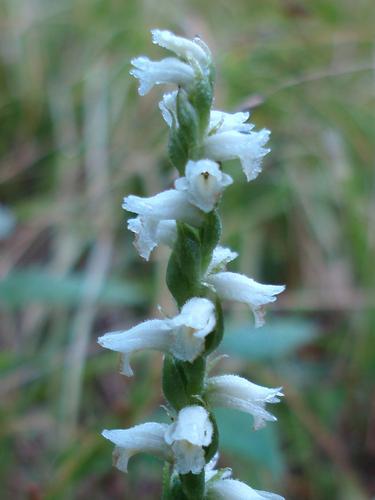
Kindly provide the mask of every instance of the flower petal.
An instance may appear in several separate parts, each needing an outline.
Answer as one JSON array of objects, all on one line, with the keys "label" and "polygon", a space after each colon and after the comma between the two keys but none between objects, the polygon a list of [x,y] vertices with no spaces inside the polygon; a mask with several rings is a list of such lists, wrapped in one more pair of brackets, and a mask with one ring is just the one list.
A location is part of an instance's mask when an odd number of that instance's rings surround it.
[{"label": "flower petal", "polygon": [[206,156],[216,161],[223,161],[235,159],[240,159],[242,167],[248,181],[254,180],[261,171],[261,162],[263,158],[270,150],[264,147],[269,137],[270,132],[265,129],[258,132],[241,133],[235,130],[228,130],[211,135],[206,138],[204,143]]},{"label": "flower petal", "polygon": [[286,500],[279,495],[273,493],[256,490],[240,481],[232,479],[221,479],[208,484],[207,493],[207,500],[280,500]]},{"label": "flower petal", "polygon": [[231,408],[246,412],[252,415],[254,419],[254,428],[258,429],[264,426],[266,421],[274,421],[277,419],[272,414],[265,410],[266,403],[276,403],[280,401],[279,397],[284,396],[281,391],[282,387],[274,388],[269,388],[257,385],[241,377],[234,375],[224,375],[222,376],[212,377],[207,380],[206,395],[208,402],[214,406]]},{"label": "flower petal", "polygon": [[172,455],[171,450],[164,440],[164,435],[169,425],[149,422],[126,429],[104,430],[102,435],[116,445],[114,452],[114,465],[121,471],[127,472],[128,461],[134,455],[141,452],[149,453],[157,456],[165,460],[172,460]]},{"label": "flower petal", "polygon": [[258,327],[264,324],[262,309],[263,306],[276,300],[275,296],[284,291],[285,286],[281,285],[267,285],[261,284],[246,276],[241,274],[229,272],[220,272],[215,274],[211,274],[206,277],[207,282],[214,287],[215,291],[221,299],[245,303],[252,309],[255,317],[255,326]]},{"label": "flower petal", "polygon": [[189,85],[194,80],[194,71],[190,65],[183,62],[176,58],[166,58],[159,61],[153,61],[143,55],[132,60],[133,69],[130,70],[130,74],[138,79],[140,84],[138,91],[141,96],[145,95],[152,89],[154,85],[161,84],[166,84],[173,83],[177,85]]},{"label": "flower petal", "polygon": [[151,30],[153,42],[154,43],[173,52],[178,56],[188,60],[192,58],[196,59],[201,64],[205,66],[210,63],[210,54],[199,44],[194,40],[190,40],[186,38],[178,36],[169,31],[165,30],[154,29]]}]

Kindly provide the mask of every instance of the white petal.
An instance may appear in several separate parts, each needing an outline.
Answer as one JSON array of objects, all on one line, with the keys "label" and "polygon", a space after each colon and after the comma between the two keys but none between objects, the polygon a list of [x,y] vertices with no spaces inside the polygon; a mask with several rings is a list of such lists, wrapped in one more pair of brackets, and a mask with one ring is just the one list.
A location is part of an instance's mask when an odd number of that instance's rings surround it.
[{"label": "white petal", "polygon": [[172,189],[157,194],[154,196],[145,198],[133,195],[125,197],[122,207],[126,210],[135,213],[139,215],[148,217],[153,220],[177,220],[189,223],[193,225],[199,224],[202,219],[201,212],[189,202],[186,193]]},{"label": "white petal", "polygon": [[222,376],[212,377],[207,380],[207,400],[214,406],[224,407],[236,409],[251,414],[254,418],[254,425],[255,429],[259,429],[265,425],[265,421],[275,421],[276,419],[273,415],[264,409],[266,403],[276,403],[280,401],[279,397],[284,396],[281,391],[281,387],[275,388],[269,388],[257,385],[241,377],[234,375],[226,375]]},{"label": "white petal", "polygon": [[144,56],[139,56],[141,57],[134,58],[131,62],[134,67],[130,72],[131,75],[139,79],[140,84],[138,89],[140,95],[145,95],[151,90],[154,85],[159,84],[164,84],[173,83],[179,85],[188,85],[194,80],[194,71],[190,65],[183,62],[176,58],[166,58],[160,61],[152,61],[148,58]]},{"label": "white petal", "polygon": [[229,248],[218,245],[214,250],[212,256],[211,261],[207,269],[207,275],[225,270],[228,263],[232,261],[238,257],[238,253],[231,250]]},{"label": "white petal", "polygon": [[251,113],[247,112],[227,113],[222,111],[216,110],[211,110],[210,117],[209,127],[209,131],[222,132],[231,130],[235,130],[239,132],[249,133],[254,126],[253,124],[246,123]]},{"label": "white petal", "polygon": [[162,47],[174,52],[178,56],[188,60],[192,58],[196,59],[201,64],[206,66],[209,62],[209,56],[202,46],[195,41],[174,35],[171,31],[155,29],[151,30],[153,42]]},{"label": "white petal", "polygon": [[281,293],[286,287],[282,285],[267,285],[261,284],[246,276],[241,274],[229,272],[218,272],[220,273],[210,275],[206,277],[208,283],[214,287],[216,292],[221,299],[239,302],[247,304],[253,311],[255,318],[255,326],[259,327],[264,323],[262,311],[261,307],[276,300],[275,295]]},{"label": "white petal", "polygon": [[174,92],[164,94],[162,99],[159,103],[159,108],[162,114],[163,118],[169,127],[172,127],[174,121],[177,125],[177,119],[176,102],[178,91],[172,91]]},{"label": "white petal", "polygon": [[175,456],[175,466],[177,471],[181,474],[186,474],[191,471],[194,474],[199,474],[205,465],[204,451],[203,447],[207,446],[211,443],[213,432],[213,427],[207,411],[203,407],[196,405],[183,408],[178,414],[176,422],[170,425],[165,434],[165,443],[170,444]]},{"label": "white petal", "polygon": [[175,184],[175,188],[180,191],[186,192],[188,199],[191,203],[207,213],[212,210],[218,201],[223,190],[233,182],[232,178],[221,171],[217,163],[207,159],[203,159],[196,162],[191,160],[187,163],[185,171],[185,177],[176,180]]},{"label": "white petal", "polygon": [[169,320],[161,320],[157,319],[143,322],[128,330],[124,331],[110,332],[98,338],[98,342],[101,346],[114,351],[128,355],[123,358],[122,373],[129,376],[133,374],[129,364],[129,355],[135,352],[146,349],[168,352],[173,339],[173,334]]},{"label": "white petal", "polygon": [[217,133],[207,137],[204,142],[205,148],[205,154],[207,157],[217,161],[224,161],[239,158],[244,172],[248,181],[255,179],[261,170],[261,163],[262,159],[270,150],[263,147],[268,140],[270,132],[265,129],[258,132],[242,133],[235,130],[230,130]]},{"label": "white petal", "polygon": [[207,500],[266,500],[264,499],[273,500],[285,500],[284,498],[277,494],[256,490],[240,481],[232,479],[221,479],[217,481],[214,481],[208,485]]},{"label": "white petal", "polygon": [[172,247],[176,239],[176,220],[160,220],[147,216],[139,216],[128,220],[128,229],[136,234],[134,244],[140,256],[148,261],[152,250],[161,243],[166,245]]},{"label": "white petal", "polygon": [[132,427],[128,429],[104,430],[102,435],[116,445],[114,453],[114,465],[120,470],[126,472],[129,459],[134,455],[141,452],[149,453],[157,456],[165,460],[171,460],[172,457],[170,447],[165,443],[164,436],[169,425],[150,422]]},{"label": "white petal", "polygon": [[205,346],[205,337],[214,330],[216,323],[215,307],[213,303],[207,299],[203,298],[191,298],[183,307],[180,314],[171,320],[171,325],[173,325],[174,336],[174,340],[171,346],[171,353],[178,359],[191,362],[195,360],[203,351]]}]

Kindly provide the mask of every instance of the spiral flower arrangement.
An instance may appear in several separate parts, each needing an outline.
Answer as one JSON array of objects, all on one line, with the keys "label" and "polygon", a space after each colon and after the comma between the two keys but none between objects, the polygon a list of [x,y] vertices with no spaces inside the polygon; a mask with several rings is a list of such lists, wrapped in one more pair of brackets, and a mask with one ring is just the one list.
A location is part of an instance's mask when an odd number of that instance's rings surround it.
[{"label": "spiral flower arrangement", "polygon": [[131,74],[139,80],[139,94],[144,95],[158,84],[176,84],[176,90],[165,94],[158,106],[169,129],[168,157],[179,173],[173,188],[147,198],[131,195],[124,199],[123,208],[136,216],[128,220],[128,229],[135,234],[135,246],[141,257],[148,260],[155,247],[163,243],[172,249],[165,280],[178,308],[175,316],[147,320],[125,331],[109,332],[97,339],[101,346],[121,353],[121,372],[127,376],[133,375],[130,361],[132,353],[146,349],[164,352],[163,375],[163,392],[167,405],[170,423],[147,422],[127,429],[103,430],[103,436],[114,444],[114,463],[119,470],[126,472],[129,460],[135,453],[146,452],[165,460],[163,479],[163,500],[222,500],[283,499],[279,495],[254,489],[242,482],[231,478],[231,469],[216,469],[219,443],[219,432],[212,409],[216,407],[232,408],[252,415],[255,430],[276,419],[266,408],[267,403],[277,403],[283,395],[281,387],[266,388],[233,374],[209,376],[211,363],[206,360],[219,346],[224,333],[221,301],[233,301],[247,304],[254,316],[255,324],[259,328],[264,322],[264,306],[274,301],[285,286],[261,284],[246,276],[226,270],[227,265],[237,257],[237,253],[220,245],[221,223],[217,206],[225,189],[233,183],[233,179],[222,170],[222,162],[238,158],[247,181],[254,180],[260,172],[262,159],[270,151],[265,146],[269,137],[269,130],[255,131],[247,112],[229,113],[212,109],[215,73],[210,50],[198,36],[192,40],[177,36],[170,32],[156,29],[151,32],[154,43],[176,55],[157,61],[152,61],[144,56],[133,59]]}]

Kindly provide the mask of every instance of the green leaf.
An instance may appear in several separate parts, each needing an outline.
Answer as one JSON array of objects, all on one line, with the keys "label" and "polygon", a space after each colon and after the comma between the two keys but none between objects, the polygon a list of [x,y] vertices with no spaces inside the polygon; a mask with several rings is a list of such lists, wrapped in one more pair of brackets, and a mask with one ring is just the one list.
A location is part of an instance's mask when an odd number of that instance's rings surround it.
[{"label": "green leaf", "polygon": [[170,291],[180,307],[189,299],[201,295],[201,260],[200,241],[196,230],[187,224],[181,223],[177,223],[177,239],[175,244],[168,264],[166,280]]},{"label": "green leaf", "polygon": [[204,274],[211,260],[213,251],[218,244],[221,236],[221,221],[219,216],[216,210],[214,210],[205,215],[204,221],[202,225],[199,229],[199,233],[201,244],[202,274]]},{"label": "green leaf", "polygon": [[228,325],[226,334],[220,347],[220,350],[225,353],[235,355],[246,360],[261,361],[283,357],[295,351],[299,348],[311,342],[315,338],[316,329],[313,323],[307,320],[288,318],[266,323],[266,325],[257,329],[247,323],[236,324]]},{"label": "green leaf", "polygon": [[182,366],[170,355],[166,355],[164,359],[162,383],[164,397],[170,404],[174,408],[178,411],[184,407],[190,404],[189,394],[187,390],[186,378]]},{"label": "green leaf", "polygon": [[[25,305],[29,303],[38,303],[64,305],[75,305],[85,292],[84,288],[85,284],[85,276],[81,273],[77,273],[61,276],[37,267],[32,267],[14,271],[0,281],[0,299],[3,304],[12,307],[17,307]],[[138,284],[130,283],[122,283],[112,280],[108,280],[104,285],[98,297],[98,303],[105,305],[119,305],[123,304],[132,305],[140,304],[146,301],[149,294],[146,288]]]}]

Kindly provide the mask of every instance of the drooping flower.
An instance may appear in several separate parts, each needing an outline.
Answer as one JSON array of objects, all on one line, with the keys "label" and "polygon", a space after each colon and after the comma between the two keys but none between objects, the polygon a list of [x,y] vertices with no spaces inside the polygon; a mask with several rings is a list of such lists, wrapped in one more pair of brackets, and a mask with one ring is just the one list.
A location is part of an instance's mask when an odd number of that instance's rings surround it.
[{"label": "drooping flower", "polygon": [[173,318],[148,320],[126,331],[110,332],[98,338],[98,343],[104,347],[123,354],[122,373],[128,376],[132,376],[133,372],[130,366],[129,359],[132,353],[147,349],[170,353],[177,359],[191,362],[204,351],[205,343],[205,337],[214,330],[216,325],[215,306],[210,300],[203,298],[191,298],[182,308],[180,313]]},{"label": "drooping flower", "polygon": [[261,162],[263,158],[270,150],[264,147],[269,138],[270,132],[263,128],[261,131],[257,132],[242,133],[235,130],[229,130],[217,133],[207,137],[204,143],[204,152],[207,157],[217,161],[223,161],[236,159],[240,160],[242,167],[248,181],[255,179],[261,171]]},{"label": "drooping flower", "polygon": [[200,210],[189,202],[188,197],[186,192],[171,189],[157,194],[151,197],[145,198],[133,195],[125,197],[122,207],[128,211],[138,214],[138,218],[129,219],[127,228],[136,234],[135,245],[140,255],[148,261],[151,251],[161,242],[172,243],[175,238],[175,220],[189,223],[193,225],[199,225],[202,219],[202,214]]},{"label": "drooping flower", "polygon": [[192,40],[178,36],[171,32],[166,30],[153,29],[151,31],[153,43],[154,43],[173,52],[178,56],[188,61],[194,58],[202,67],[206,66],[210,63],[211,59],[210,51],[204,42],[198,37],[196,37]]},{"label": "drooping flower", "polygon": [[203,160],[195,161],[189,160],[185,168],[185,177],[178,178],[175,182],[175,188],[179,191],[185,192],[190,203],[196,206],[206,213],[212,211],[219,199],[224,189],[228,186],[233,183],[232,178],[221,171],[217,163],[210,160]]},{"label": "drooping flower", "polygon": [[194,71],[191,66],[174,57],[166,58],[159,61],[153,61],[143,55],[132,59],[131,63],[134,67],[130,70],[130,74],[139,80],[139,87],[138,91],[141,96],[146,95],[153,87],[155,85],[172,83],[178,85],[183,85],[187,86],[194,81]]},{"label": "drooping flower", "polygon": [[269,388],[257,385],[239,376],[233,375],[224,375],[208,378],[206,386],[206,400],[213,406],[232,408],[251,414],[254,419],[254,428],[257,430],[264,426],[266,421],[276,421],[277,419],[265,409],[266,403],[277,403],[283,395],[281,387],[275,388]]},{"label": "drooping flower", "polygon": [[153,422],[149,422],[126,429],[104,430],[102,435],[116,445],[113,453],[114,465],[123,472],[127,472],[128,462],[131,457],[136,454],[142,452],[149,453],[168,461],[173,461],[173,455],[170,448],[165,441],[164,437],[168,428],[168,424],[161,424]]},{"label": "drooping flower", "polygon": [[274,493],[257,490],[254,489],[242,482],[237,480],[227,478],[223,478],[218,480],[207,483],[206,496],[207,500],[285,500],[283,497]]},{"label": "drooping flower", "polygon": [[175,423],[170,426],[166,432],[165,438],[166,443],[170,445],[173,451],[175,460],[175,468],[179,474],[186,474],[190,472],[194,474],[199,474],[205,466],[205,452],[204,447],[206,447],[211,443],[213,432],[213,426],[210,420],[208,412],[202,406],[192,405],[184,408],[179,412]]},{"label": "drooping flower", "polygon": [[285,285],[267,285],[261,284],[250,278],[244,275],[236,273],[224,271],[224,272],[211,273],[206,275],[206,281],[215,291],[221,299],[231,301],[244,303],[248,305],[254,314],[255,322],[255,326],[260,328],[264,323],[264,313],[263,306],[276,300],[275,296],[284,291]]}]

